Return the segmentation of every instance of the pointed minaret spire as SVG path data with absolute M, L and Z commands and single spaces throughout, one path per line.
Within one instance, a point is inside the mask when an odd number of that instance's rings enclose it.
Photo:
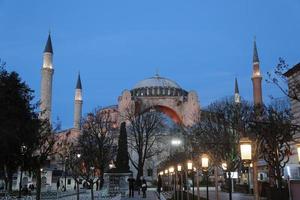
M 78 77 L 76 87 L 76 89 L 82 89 L 81 81 L 80 74 L 81 73 L 78 73 Z
M 53 51 L 51 39 L 50 30 L 49 33 L 46 45 L 44 51 L 44 53 L 52 53 L 53 55 Z
M 262 85 L 261 80 L 262 82 L 262 76 L 260 70 L 260 65 L 258 55 L 257 47 L 256 42 L 256 37 L 254 40 L 254 44 L 253 61 L 253 68 L 252 79 L 251 77 L 253 84 L 253 94 L 254 104 L 257 105 L 261 105 L 263 104 L 262 97 Z
M 237 78 L 235 78 L 235 93 L 239 94 L 239 90 L 238 85 Z
M 79 130 L 81 127 L 82 108 L 83 101 L 82 98 L 82 87 L 80 75 L 79 73 L 78 76 L 75 90 L 75 94 L 74 111 L 74 128 Z
M 43 119 L 47 119 L 51 122 L 52 99 L 52 81 L 54 72 L 53 65 L 53 52 L 51 38 L 50 33 L 49 33 L 46 45 L 44 50 L 43 57 L 42 75 L 41 86 L 41 105 L 40 103 L 41 117 Z
M 253 63 L 259 63 L 259 58 L 257 48 L 256 41 L 256 37 L 254 37 L 254 42 L 253 57 Z
M 241 97 L 240 97 L 238 85 L 237 78 L 235 78 L 235 90 L 234 97 L 235 103 L 240 103 L 241 101 Z

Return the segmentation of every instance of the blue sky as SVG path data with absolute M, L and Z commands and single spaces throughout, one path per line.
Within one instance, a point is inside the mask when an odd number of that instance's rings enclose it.
M 16 70 L 35 92 L 36 100 L 39 100 L 42 59 L 42 54 L 49 29 L 51 30 L 54 53 L 53 120 L 59 117 L 64 128 L 71 127 L 73 123 L 73 109 L 74 89 L 78 72 L 80 70 L 84 92 L 84 113 L 92 110 L 96 107 L 116 104 L 118 97 L 124 89 L 130 89 L 140 80 L 154 75 L 158 68 L 160 75 L 174 80 L 185 89 L 197 91 L 202 107 L 219 98 L 232 94 L 234 90 L 234 77 L 238 78 L 241 95 L 246 99 L 252 100 L 252 84 L 250 79 L 252 68 L 253 39 L 256 35 L 262 73 L 266 78 L 266 72 L 271 71 L 278 61 L 278 57 L 284 57 L 291 66 L 300 62 L 299 48 L 300 40 L 300 17 L 298 13 L 300 9 L 300 0 L 283 0 L 188 0 L 184 1 L 170 0 L 108 0 L 83 1 L 69 0 L 28 0 L 24 1 L 16 0 L 0 0 L 0 58 L 7 62 L 8 70 Z M 269 94 L 278 97 L 283 95 L 273 86 L 263 82 L 264 101 L 269 101 Z

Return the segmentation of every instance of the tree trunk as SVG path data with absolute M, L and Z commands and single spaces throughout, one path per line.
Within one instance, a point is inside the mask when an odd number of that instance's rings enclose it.
M 4 165 L 4 175 L 5 187 L 5 191 L 8 192 L 8 186 L 9 182 L 8 177 L 8 173 L 6 165 Z
M 253 188 L 254 198 L 255 200 L 259 200 L 259 196 L 258 185 L 258 181 L 257 179 L 258 175 L 257 164 L 257 160 L 258 159 L 254 158 L 253 163 Z
M 139 158 L 138 167 L 137 171 L 138 169 L 138 171 L 137 175 L 136 180 L 140 179 L 141 176 L 143 176 L 143 164 L 142 159 Z
M 12 191 L 12 186 L 13 178 L 13 174 L 10 170 L 8 173 L 8 190 L 10 194 Z
M 80 200 L 79 195 L 79 184 L 76 180 L 77 188 L 76 187 L 77 192 L 77 200 Z
M 91 187 L 91 200 L 94 200 L 94 194 L 93 187 L 93 183 L 90 183 Z
M 216 196 L 216 200 L 219 200 L 219 196 L 218 185 L 218 167 L 216 166 L 214 167 L 214 171 L 215 185 L 215 192 L 216 190 L 215 194 Z
M 37 168 L 36 171 L 36 200 L 40 200 L 41 196 L 41 173 L 40 168 Z
M 21 198 L 22 182 L 23 176 L 23 170 L 24 169 L 20 168 L 20 175 L 19 188 L 19 193 L 18 197 Z

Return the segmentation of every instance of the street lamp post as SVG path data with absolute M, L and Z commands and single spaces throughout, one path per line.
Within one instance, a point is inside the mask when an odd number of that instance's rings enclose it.
M 194 179 L 193 166 L 193 162 L 192 161 L 188 161 L 187 164 L 187 168 L 190 173 L 191 171 L 192 179 L 192 199 L 194 200 Z
M 209 163 L 209 158 L 207 154 L 203 154 L 201 158 L 201 162 L 204 174 L 206 175 L 206 199 L 209 200 L 209 196 L 208 183 L 209 179 L 208 181 L 209 177 L 208 171 Z
M 227 163 L 222 163 L 222 166 L 221 164 L 223 171 L 224 169 L 225 173 L 229 180 L 228 181 L 228 186 L 229 200 L 232 200 L 232 186 L 231 173 L 229 169 L 228 171 Z
M 251 193 L 250 182 L 249 175 L 250 177 L 250 165 L 252 158 L 252 148 L 251 141 L 250 139 L 246 137 L 242 137 L 240 140 L 240 145 L 241 159 L 244 165 L 244 166 L 248 168 L 248 187 L 249 193 Z M 255 178 L 257 177 L 252 177 Z
M 171 178 L 171 185 L 173 181 L 174 182 L 173 187 L 174 194 L 175 200 L 176 200 L 176 176 L 174 167 L 170 167 L 169 170 L 169 171 Z M 173 178 L 174 175 L 174 180 Z
M 182 182 L 183 182 L 182 178 L 183 180 L 182 173 L 182 167 L 179 163 L 177 166 L 177 171 L 180 175 L 180 192 L 181 200 L 183 200 L 183 187 L 182 189 L 183 185 Z M 178 196 L 179 198 L 179 195 Z
M 169 191 L 169 180 L 168 169 L 165 170 L 165 175 L 167 179 L 166 183 L 167 182 L 166 190 Z
M 19 191 L 18 198 L 21 198 L 21 196 L 22 183 L 23 175 L 24 162 L 25 158 L 25 153 L 27 149 L 28 148 L 24 145 L 21 146 L 21 147 L 22 163 L 20 167 L 20 176 L 19 187 Z

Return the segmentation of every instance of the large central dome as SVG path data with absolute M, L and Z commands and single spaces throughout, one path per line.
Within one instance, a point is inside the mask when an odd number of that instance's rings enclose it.
M 148 78 L 141 81 L 136 84 L 133 89 L 144 88 L 158 87 L 167 88 L 174 88 L 181 89 L 181 88 L 176 82 L 166 78 L 162 77 L 158 76 L 160 75 L 155 75 L 154 77 Z

